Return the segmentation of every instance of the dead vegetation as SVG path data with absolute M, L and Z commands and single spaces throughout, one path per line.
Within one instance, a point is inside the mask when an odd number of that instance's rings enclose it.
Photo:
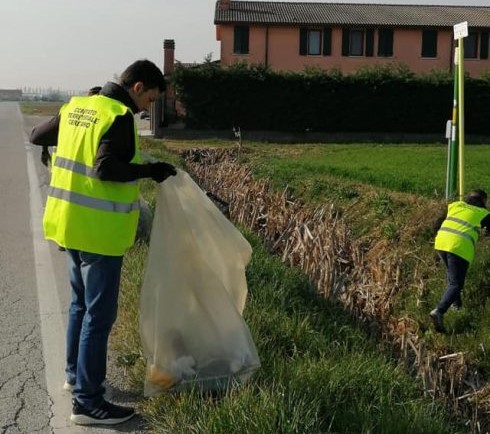
M 407 284 L 421 296 L 424 292 L 424 264 L 412 242 L 420 227 L 416 224 L 408 225 L 403 232 L 402 248 L 396 248 L 386 239 L 374 237 L 353 237 L 346 218 L 331 205 L 312 207 L 293 199 L 287 188 L 281 193 L 274 192 L 266 180 L 254 180 L 250 168 L 237 162 L 236 150 L 223 149 L 211 150 L 194 149 L 182 152 L 187 168 L 201 186 L 228 203 L 231 219 L 260 236 L 272 252 L 282 257 L 283 261 L 304 271 L 321 295 L 337 299 L 369 330 L 390 345 L 399 362 L 420 377 L 425 393 L 443 400 L 454 412 L 466 420 L 471 432 L 481 433 L 490 431 L 490 388 L 484 385 L 481 376 L 468 362 L 464 353 L 442 354 L 424 346 L 420 338 L 417 321 L 394 311 L 394 302 Z M 409 197 L 413 220 L 423 226 L 428 205 Z M 403 264 L 409 260 L 414 266 L 409 278 L 404 275 Z

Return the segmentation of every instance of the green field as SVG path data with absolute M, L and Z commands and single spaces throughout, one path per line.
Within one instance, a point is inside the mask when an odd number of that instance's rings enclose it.
M 447 154 L 447 146 L 407 145 L 354 145 L 302 145 L 274 147 L 273 152 L 266 147 L 256 146 L 260 156 L 256 161 L 256 172 L 258 176 L 271 178 L 277 186 L 289 184 L 300 194 L 313 199 L 323 200 L 329 198 L 329 193 L 318 188 L 319 183 L 328 176 L 334 176 L 351 182 L 355 181 L 395 191 L 412 193 L 427 196 L 443 197 L 445 193 Z M 487 166 L 490 159 L 490 145 L 465 146 L 465 189 L 482 188 L 490 189 L 490 171 Z

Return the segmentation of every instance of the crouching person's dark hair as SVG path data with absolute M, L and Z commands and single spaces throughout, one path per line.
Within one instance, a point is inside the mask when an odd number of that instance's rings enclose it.
M 483 208 L 486 208 L 487 197 L 487 193 L 483 190 L 480 189 L 476 189 L 469 192 L 465 199 L 465 201 L 467 204 Z

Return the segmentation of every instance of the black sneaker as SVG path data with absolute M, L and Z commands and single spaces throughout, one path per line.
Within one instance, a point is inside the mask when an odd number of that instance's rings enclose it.
M 441 313 L 436 309 L 435 309 L 430 312 L 430 316 L 433 322 L 436 331 L 441 333 L 445 333 L 446 332 L 443 321 L 443 314 Z
M 84 408 L 76 399 L 72 399 L 72 413 L 69 419 L 76 424 L 81 425 L 91 425 L 95 424 L 110 425 L 118 424 L 126 421 L 132 418 L 136 414 L 133 408 L 118 406 L 105 401 L 96 409 L 92 410 Z

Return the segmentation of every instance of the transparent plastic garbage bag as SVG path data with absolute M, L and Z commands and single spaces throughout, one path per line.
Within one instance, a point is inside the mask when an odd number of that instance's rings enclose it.
M 148 261 L 141 294 L 140 311 L 140 332 L 143 349 L 147 362 L 147 370 L 145 384 L 145 396 L 154 396 L 168 389 L 179 390 L 196 387 L 201 390 L 218 390 L 226 387 L 234 381 L 245 382 L 261 364 L 248 327 L 242 317 L 247 295 L 245 268 L 251 258 L 251 248 L 248 242 L 194 182 L 186 172 L 179 170 L 177 174 L 156 187 L 156 208 L 151 234 Z

